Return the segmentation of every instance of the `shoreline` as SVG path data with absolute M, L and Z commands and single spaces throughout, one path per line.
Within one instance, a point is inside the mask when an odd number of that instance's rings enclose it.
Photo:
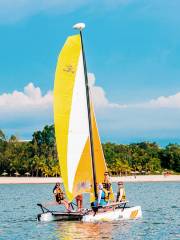
M 126 182 L 130 182 L 134 183 L 139 182 L 176 182 L 180 181 L 180 175 L 171 175 L 167 176 L 161 175 L 137 175 L 136 177 L 134 176 L 123 176 L 111 177 L 111 181 L 114 182 L 122 181 L 126 183 Z M 0 177 L 0 184 L 50 184 L 52 183 L 53 184 L 57 182 L 62 182 L 62 179 L 59 177 Z

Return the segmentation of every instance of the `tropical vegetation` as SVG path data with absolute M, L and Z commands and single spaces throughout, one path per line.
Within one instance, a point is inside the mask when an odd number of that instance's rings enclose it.
M 34 132 L 31 141 L 21 141 L 13 134 L 8 140 L 2 130 L 0 130 L 0 175 L 7 175 L 12 176 L 16 175 L 47 176 L 60 176 L 60 168 L 57 155 L 54 131 L 54 125 L 50 126 L 45 126 L 43 130 Z M 163 148 L 161 148 L 158 144 L 149 142 L 142 142 L 140 143 L 134 143 L 126 145 L 122 144 L 108 143 L 103 144 L 103 149 L 108 168 L 112 175 L 128 174 L 147 173 L 160 173 L 166 169 L 166 170 L 180 173 L 180 144 L 170 144 Z

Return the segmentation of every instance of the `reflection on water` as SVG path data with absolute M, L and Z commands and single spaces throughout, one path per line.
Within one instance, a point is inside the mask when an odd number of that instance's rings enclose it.
M 100 223 L 92 223 L 72 222 L 66 223 L 68 222 L 64 223 L 59 223 L 58 226 L 57 230 L 59 237 L 59 239 L 64 240 L 75 240 L 80 239 L 78 240 L 85 239 L 93 240 L 96 239 L 103 239 L 101 238 L 107 239 L 111 239 L 112 233 L 112 224 L 106 223 L 98 224 Z
M 57 236 L 58 236 L 60 240 L 79 240 L 86 239 L 91 240 L 98 239 L 96 240 L 103 239 L 119 239 L 118 236 L 127 236 L 128 233 L 132 224 L 132 221 L 128 221 L 124 222 L 122 221 L 120 222 L 112 222 L 92 223 L 72 222 L 57 222 L 56 235 Z

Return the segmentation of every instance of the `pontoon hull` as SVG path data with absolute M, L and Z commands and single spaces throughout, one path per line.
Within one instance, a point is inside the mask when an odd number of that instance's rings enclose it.
M 57 212 L 53 213 L 49 212 L 43 213 L 38 215 L 38 220 L 43 222 L 58 221 L 80 221 L 84 222 L 111 221 L 123 220 L 136 219 L 142 217 L 142 213 L 141 208 L 140 206 L 136 206 L 134 207 L 118 208 L 118 209 L 106 211 L 99 212 L 95 214 L 91 210 L 91 212 L 85 214 L 75 213 L 67 213 Z
M 137 207 L 121 208 L 109 211 L 100 212 L 99 214 L 99 211 L 96 215 L 90 214 L 83 216 L 82 221 L 85 222 L 108 221 L 126 220 L 131 219 L 136 219 L 142 217 L 142 213 L 141 208 L 140 206 L 135 206 Z

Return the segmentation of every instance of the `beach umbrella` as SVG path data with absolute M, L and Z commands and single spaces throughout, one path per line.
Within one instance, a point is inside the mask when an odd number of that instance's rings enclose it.
M 19 176 L 21 175 L 17 172 L 15 172 L 14 175 Z
M 30 176 L 30 173 L 28 172 L 25 173 L 26 176 Z
M 9 174 L 5 171 L 0 175 L 5 176 Z

